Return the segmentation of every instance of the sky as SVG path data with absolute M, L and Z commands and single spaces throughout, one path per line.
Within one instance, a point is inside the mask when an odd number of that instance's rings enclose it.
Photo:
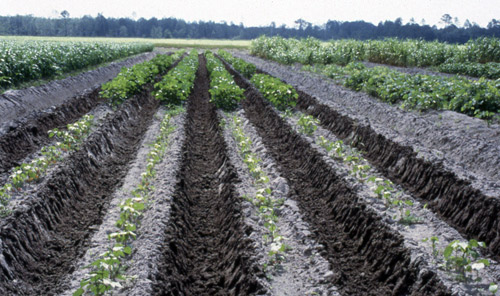
M 148 19 L 154 17 L 158 18 L 173 17 L 192 22 L 201 20 L 219 22 L 224 21 L 237 24 L 242 23 L 246 26 L 265 26 L 274 21 L 278 27 L 284 23 L 289 27 L 294 27 L 294 21 L 300 18 L 317 25 L 325 24 L 328 20 L 351 21 L 362 20 L 376 24 L 381 21 L 394 20 L 400 16 L 406 24 L 412 17 L 419 24 L 424 18 L 426 24 L 442 27 L 439 20 L 443 14 L 450 14 L 453 18 L 458 17 L 461 26 L 466 19 L 485 27 L 492 18 L 500 19 L 500 0 L 312 0 L 306 1 L 288 0 L 139 0 L 0 0 L 0 15 L 29 15 L 48 17 L 59 17 L 61 11 L 67 10 L 71 17 L 80 17 L 86 15 L 96 16 L 100 12 L 106 17 L 127 17 L 137 19 L 141 17 Z

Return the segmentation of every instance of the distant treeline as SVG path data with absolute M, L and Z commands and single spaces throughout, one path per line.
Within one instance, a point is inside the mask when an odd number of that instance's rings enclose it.
M 293 28 L 273 24 L 263 27 L 246 27 L 242 25 L 201 21 L 197 22 L 187 22 L 181 19 L 169 18 L 158 19 L 154 18 L 133 20 L 129 18 L 107 18 L 100 14 L 96 17 L 86 16 L 79 18 L 70 18 L 68 11 L 63 11 L 60 18 L 45 18 L 30 16 L 0 16 L 0 35 L 66 36 L 138 37 L 159 38 L 181 38 L 238 39 L 253 39 L 262 35 L 300 38 L 310 36 L 323 40 L 352 38 L 361 40 L 391 37 L 446 41 L 452 43 L 463 43 L 470 39 L 481 37 L 500 37 L 500 21 L 493 19 L 485 29 L 466 20 L 463 26 L 457 26 L 458 21 L 454 23 L 448 15 L 443 16 L 445 27 L 440 29 L 436 27 L 423 24 L 418 24 L 413 21 L 403 24 L 401 18 L 391 21 L 381 22 L 377 25 L 362 21 L 345 22 L 335 21 L 329 21 L 321 26 L 314 25 L 302 19 L 296 21 L 297 26 Z

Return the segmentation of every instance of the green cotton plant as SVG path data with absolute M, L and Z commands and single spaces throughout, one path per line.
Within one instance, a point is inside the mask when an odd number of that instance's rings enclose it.
M 451 61 L 444 64 L 438 65 L 435 69 L 440 72 L 448 73 L 453 74 L 458 74 L 476 77 L 491 79 L 500 79 L 500 64 L 497 62 L 491 62 L 483 64 L 482 63 L 464 62 L 455 62 Z
M 182 51 L 171 56 L 165 55 L 158 55 L 151 60 L 135 65 L 130 68 L 123 68 L 117 76 L 117 77 L 102 86 L 101 96 L 110 99 L 113 105 L 118 105 L 122 103 L 133 95 L 143 90 L 146 84 L 153 83 L 156 76 L 164 74 L 169 69 L 176 59 L 178 59 L 183 52 Z
M 164 76 L 162 80 L 154 85 L 155 90 L 154 92 L 154 96 L 161 101 L 171 106 L 179 105 L 186 101 L 194 86 L 194 81 L 196 76 L 196 72 L 198 68 L 198 53 L 196 50 L 192 50 L 187 57 L 186 57 L 172 70 L 168 74 Z
M 236 58 L 234 57 L 228 52 L 221 49 L 221 50 L 218 51 L 218 55 L 220 56 L 230 64 L 234 67 L 233 68 L 241 74 L 248 79 L 249 79 L 256 73 L 257 69 L 255 65 L 251 63 L 249 63 L 240 58 Z
M 251 52 L 255 55 L 287 64 L 300 63 L 313 66 L 302 69 L 321 73 L 333 79 L 338 83 L 357 91 L 362 91 L 391 104 L 400 104 L 404 108 L 419 110 L 438 109 L 450 110 L 481 119 L 490 120 L 500 112 L 500 82 L 483 78 L 476 81 L 461 77 L 442 77 L 433 75 L 407 74 L 384 67 L 367 68 L 360 61 L 368 61 L 403 66 L 435 66 L 451 72 L 481 77 L 498 78 L 499 69 L 497 52 L 500 52 L 500 38 L 471 40 L 463 46 L 452 45 L 436 42 L 427 42 L 419 40 L 398 40 L 394 39 L 365 41 L 339 40 L 325 44 L 310 38 L 301 40 L 272 37 L 261 37 L 251 42 Z M 262 91 L 264 96 L 271 90 Z M 486 65 L 485 62 L 495 62 Z
M 423 242 L 431 241 L 432 251 L 433 258 L 437 260 L 439 253 L 439 251 L 437 247 L 437 243 L 439 240 L 439 238 L 435 236 L 431 236 L 433 237 L 423 239 Z
M 383 67 L 368 68 L 361 64 L 350 64 L 344 68 L 336 67 L 323 67 L 321 72 L 330 77 L 340 78 L 339 83 L 356 91 L 363 91 L 391 104 L 400 103 L 403 108 L 422 110 L 433 109 L 442 109 L 451 110 L 482 119 L 489 119 L 500 111 L 500 86 L 499 82 L 482 79 L 475 81 L 460 77 L 442 77 L 422 74 L 410 75 Z
M 483 242 L 479 242 L 476 240 L 472 239 L 467 242 L 462 242 L 458 240 L 453 241 L 443 250 L 444 263 L 444 267 L 449 270 L 454 271 L 457 275 L 456 279 L 460 281 L 468 281 L 469 279 L 468 273 L 478 272 L 491 264 L 488 259 L 482 259 L 478 250 L 480 248 L 485 248 L 486 244 Z M 481 280 L 477 274 L 476 275 L 476 280 Z
M 232 54 L 222 49 L 219 49 L 217 53 L 217 54 L 227 62 L 230 64 L 232 64 L 236 59 Z
M 297 123 L 299 126 L 299 131 L 307 135 L 311 135 L 316 131 L 317 127 L 317 125 L 321 122 L 317 119 L 310 115 L 301 114 Z
M 42 79 L 48 79 L 56 77 L 62 74 L 84 69 L 88 67 L 111 61 L 147 51 L 152 51 L 154 47 L 152 43 L 143 43 L 91 42 L 63 42 L 23 40 L 3 40 L 0 44 L 0 83 L 0 90 L 27 82 Z
M 469 41 L 463 45 L 451 44 L 434 41 L 414 40 L 410 39 L 406 40 L 387 38 L 383 40 L 371 40 L 365 41 L 348 39 L 334 40 L 326 43 L 312 37 L 300 39 L 262 36 L 252 41 L 250 49 L 251 54 L 285 64 L 301 63 L 305 65 L 316 64 L 329 64 L 346 65 L 352 62 L 363 61 L 407 67 L 420 67 L 437 66 L 450 62 L 483 64 L 489 62 L 500 62 L 500 38 L 481 38 Z M 469 72 L 465 74 L 472 76 Z
M 207 51 L 205 54 L 207 61 L 207 69 L 210 75 L 210 87 L 209 91 L 210 95 L 210 101 L 214 103 L 216 107 L 228 111 L 234 110 L 238 105 L 238 104 L 244 97 L 244 90 L 237 85 L 236 84 L 232 76 L 224 67 L 221 61 L 215 57 L 214 53 Z
M 270 101 L 273 106 L 282 111 L 288 108 L 292 108 L 296 106 L 298 97 L 298 94 L 292 86 L 287 84 L 276 78 L 265 74 L 255 74 L 251 79 L 251 83 L 259 90 L 264 97 Z
M 77 150 L 83 141 L 90 133 L 94 118 L 92 115 L 84 115 L 80 120 L 72 124 L 68 124 L 65 130 L 54 129 L 47 132 L 50 138 L 56 137 L 56 141 L 54 145 L 43 147 L 41 151 L 42 155 L 28 163 L 24 163 L 14 168 L 6 184 L 0 187 L 0 216 L 6 216 L 11 212 L 7 207 L 11 198 L 11 194 L 15 191 L 21 191 L 26 183 L 36 182 L 42 177 L 51 165 L 62 159 L 63 153 Z

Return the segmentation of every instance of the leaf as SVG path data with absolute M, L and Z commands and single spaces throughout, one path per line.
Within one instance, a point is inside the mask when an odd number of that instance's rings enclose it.
M 452 244 L 448 245 L 445 249 L 443 253 L 443 255 L 445 258 L 449 258 L 452 253 L 454 249 L 451 245 Z
M 108 279 L 103 279 L 103 282 L 104 284 L 113 288 L 120 288 L 123 286 L 119 283 Z
M 498 290 L 498 285 L 493 283 L 491 285 L 490 283 L 489 290 L 491 293 L 496 293 Z
M 490 261 L 487 259 L 481 259 L 476 262 L 478 262 L 482 263 L 486 266 L 490 266 Z
M 470 247 L 478 247 L 479 245 L 478 241 L 474 239 L 471 239 L 469 242 Z
M 85 292 L 83 288 L 80 288 L 78 289 L 71 295 L 75 296 L 79 296 L 83 295 L 84 291 Z

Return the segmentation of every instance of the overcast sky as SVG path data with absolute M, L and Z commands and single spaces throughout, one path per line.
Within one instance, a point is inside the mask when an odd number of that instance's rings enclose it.
M 67 10 L 71 17 L 80 17 L 84 15 L 96 16 L 100 12 L 106 17 L 152 18 L 174 17 L 190 21 L 225 21 L 237 24 L 241 22 L 246 26 L 260 26 L 269 25 L 273 20 L 277 26 L 284 24 L 290 27 L 294 25 L 295 20 L 302 18 L 315 24 L 322 24 L 329 20 L 351 21 L 358 20 L 364 20 L 376 24 L 380 21 L 393 20 L 401 16 L 405 24 L 413 17 L 419 24 L 423 18 L 427 24 L 440 26 L 439 21 L 442 15 L 446 13 L 458 18 L 461 25 L 467 19 L 484 27 L 492 18 L 500 19 L 500 0 L 312 0 L 308 1 L 288 0 L 156 0 L 0 0 L 0 15 L 22 15 L 31 14 L 35 16 L 52 17 L 57 17 L 61 11 Z

